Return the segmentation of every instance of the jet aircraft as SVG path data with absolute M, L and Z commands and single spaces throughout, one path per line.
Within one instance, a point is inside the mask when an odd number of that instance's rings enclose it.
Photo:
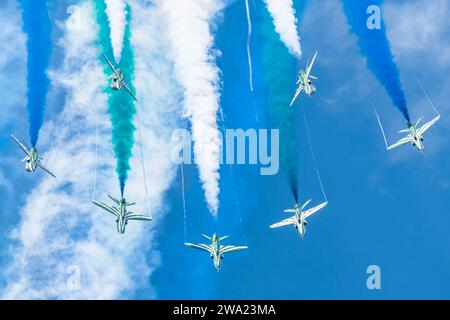
M 20 142 L 14 135 L 10 135 L 14 141 L 23 151 L 26 155 L 22 160 L 22 162 L 25 162 L 25 168 L 27 172 L 35 172 L 38 166 L 40 168 L 49 174 L 53 177 L 56 178 L 56 177 L 49 169 L 45 167 L 42 163 L 43 158 L 39 157 L 38 152 L 36 147 L 31 148 L 31 149 L 27 147 L 24 143 Z
M 202 250 L 208 252 L 210 255 L 211 259 L 213 259 L 214 265 L 217 270 L 220 270 L 221 266 L 221 261 L 225 253 L 236 252 L 244 250 L 248 248 L 247 246 L 231 246 L 227 245 L 227 246 L 220 245 L 220 241 L 222 241 L 228 238 L 228 236 L 224 236 L 220 237 L 213 233 L 212 237 L 207 236 L 202 234 L 202 236 L 209 240 L 212 244 L 199 244 L 185 243 L 186 246 Z
M 440 115 L 439 115 L 429 122 L 425 123 L 423 126 L 419 127 L 420 121 L 421 123 L 422 117 L 414 124 L 408 123 L 408 128 L 403 130 L 399 131 L 399 133 L 407 133 L 407 136 L 401 139 L 397 142 L 386 149 L 391 150 L 399 147 L 405 144 L 410 143 L 415 147 L 421 152 L 424 153 L 424 145 L 423 140 L 424 142 L 423 134 L 440 119 Z
M 312 80 L 317 80 L 317 77 L 316 77 L 310 74 L 314 66 L 318 53 L 319 52 L 316 52 L 312 60 L 311 64 L 307 63 L 306 71 L 302 69 L 298 74 L 298 78 L 297 85 L 299 85 L 293 98 L 290 104 L 291 108 L 292 107 L 299 96 L 304 91 L 306 95 L 311 96 L 316 92 L 316 87 L 313 85 Z
M 102 54 L 105 60 L 111 69 L 113 73 L 113 74 L 108 77 L 107 80 L 111 80 L 111 89 L 115 91 L 119 91 L 123 88 L 125 88 L 135 101 L 137 101 L 137 99 L 131 90 L 128 86 L 125 81 L 125 76 L 121 70 L 120 69 L 116 69 L 111 62 L 103 52 Z
M 147 221 L 151 221 L 152 219 L 151 217 L 143 215 L 135 214 L 132 212 L 127 211 L 127 207 L 135 205 L 137 203 L 131 203 L 127 202 L 124 198 L 118 199 L 110 195 L 107 196 L 118 206 L 110 206 L 104 203 L 100 202 L 94 200 L 93 203 L 97 206 L 101 208 L 111 215 L 116 219 L 117 227 L 117 231 L 124 235 L 126 226 L 129 220 Z
M 311 201 L 310 199 L 301 206 L 296 203 L 293 209 L 289 209 L 284 211 L 286 213 L 293 213 L 295 215 L 282 221 L 271 225 L 270 228 L 277 228 L 289 225 L 293 225 L 297 230 L 300 236 L 303 238 L 306 232 L 306 227 L 307 223 L 306 219 L 312 215 L 317 212 L 328 204 L 328 202 L 325 202 L 317 206 L 310 209 L 306 210 L 305 209 Z

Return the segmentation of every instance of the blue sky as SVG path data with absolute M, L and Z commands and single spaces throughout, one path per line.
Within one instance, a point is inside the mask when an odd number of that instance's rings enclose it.
M 423 114 L 428 119 L 434 115 L 415 79 L 419 78 L 442 115 L 441 121 L 428 132 L 425 138 L 426 152 L 422 155 L 409 146 L 387 153 L 373 110 L 378 109 L 390 143 L 400 137 L 395 133 L 407 124 L 392 103 L 384 89 L 368 69 L 358 47 L 355 35 L 350 32 L 340 1 L 295 1 L 303 54 L 299 68 L 318 50 L 319 54 L 314 73 L 319 77 L 317 93 L 312 98 L 301 97 L 295 114 L 300 201 L 312 198 L 314 204 L 324 201 L 309 148 L 301 107 L 307 115 L 313 145 L 329 204 L 324 210 L 311 218 L 305 238 L 301 240 L 293 228 L 270 230 L 270 224 L 284 218 L 283 210 L 295 204 L 284 172 L 271 176 L 260 176 L 258 166 L 220 166 L 220 202 L 217 221 L 209 212 L 196 165 L 184 165 L 185 177 L 186 218 L 183 212 L 180 169 L 169 162 L 172 129 L 186 125 L 186 120 L 181 119 L 182 101 L 178 76 L 170 52 L 169 37 L 160 31 L 164 25 L 157 10 L 144 1 L 134 3 L 132 23 L 132 43 L 135 49 L 136 85 L 143 141 L 136 140 L 127 192 L 140 203 L 138 209 L 145 211 L 142 176 L 146 175 L 150 190 L 151 211 L 155 219 L 151 224 L 129 224 L 126 235 L 118 235 L 113 222 L 89 205 L 93 195 L 104 201 L 107 192 L 118 193 L 101 63 L 96 56 L 95 20 L 90 22 L 89 4 L 69 1 L 50 2 L 49 10 L 52 21 L 52 52 L 48 74 L 51 83 L 47 96 L 45 119 L 38 145 L 42 148 L 47 165 L 58 173 L 56 182 L 40 173 L 29 175 L 17 164 L 22 156 L 9 139 L 10 132 L 26 139 L 28 131 L 26 113 L 26 47 L 18 1 L 9 0 L 0 5 L 0 19 L 6 27 L 0 39 L 4 57 L 0 58 L 0 85 L 5 110 L 0 117 L 0 190 L 4 205 L 0 210 L 1 268 L 0 286 L 3 297 L 48 298 L 272 299 L 345 298 L 367 299 L 426 298 L 449 298 L 450 272 L 448 195 L 450 190 L 449 149 L 445 139 L 449 126 L 448 90 L 450 79 L 446 71 L 450 62 L 448 19 L 450 1 L 383 1 L 383 16 L 413 121 Z M 266 9 L 262 0 L 251 4 L 253 23 L 252 47 L 254 94 L 249 91 L 246 45 L 247 25 L 244 0 L 231 1 L 214 23 L 214 47 L 222 52 L 216 59 L 220 72 L 220 104 L 225 116 L 220 128 L 271 128 L 273 124 L 268 113 L 267 84 L 263 81 L 266 70 L 262 57 L 265 39 L 261 33 L 262 15 Z M 200 233 L 231 235 L 227 243 L 248 245 L 250 250 L 225 256 L 221 271 L 217 272 L 206 254 L 185 248 L 182 242 L 204 242 Z M 366 269 L 370 264 L 381 267 L 381 290 L 368 290 Z M 80 267 L 81 285 L 77 290 L 67 290 L 67 266 Z M 145 154 L 146 173 L 141 170 L 140 150 Z M 287 76 L 295 81 L 296 69 Z

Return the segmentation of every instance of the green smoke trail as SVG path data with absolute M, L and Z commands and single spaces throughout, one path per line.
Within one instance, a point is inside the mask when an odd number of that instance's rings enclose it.
M 119 91 L 112 92 L 110 88 L 105 86 L 105 89 L 109 96 L 108 101 L 112 125 L 112 140 L 116 162 L 116 171 L 118 175 L 120 189 L 123 196 L 125 186 L 130 168 L 129 162 L 132 155 L 132 150 L 134 142 L 134 135 L 135 127 L 133 123 L 133 119 L 136 111 L 134 101 L 127 91 L 123 89 Z M 124 37 L 124 42 L 121 61 L 117 67 L 121 69 L 127 78 L 125 79 L 130 89 L 134 92 L 133 82 L 134 72 L 134 55 L 130 40 L 131 36 L 130 26 L 131 16 L 131 8 L 127 4 L 127 22 Z M 105 2 L 101 0 L 94 0 L 96 11 L 96 16 L 99 26 L 99 35 L 101 50 L 112 60 L 114 56 L 110 38 L 110 28 L 107 16 L 105 12 L 106 8 Z M 111 74 L 111 70 L 105 61 L 105 74 Z M 99 52 L 99 59 L 104 61 Z
M 280 130 L 280 147 L 281 165 L 286 174 L 296 202 L 298 201 L 297 143 L 295 137 L 295 116 L 294 109 L 289 106 L 293 93 L 295 93 L 296 62 L 278 36 L 273 28 L 272 20 L 268 13 L 264 10 L 262 14 L 262 26 L 261 31 L 265 41 L 262 51 L 262 59 L 265 71 L 264 79 L 268 92 L 269 114 L 274 126 Z

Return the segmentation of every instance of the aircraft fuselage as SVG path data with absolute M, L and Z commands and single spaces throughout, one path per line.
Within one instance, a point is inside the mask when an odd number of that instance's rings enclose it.
M 295 227 L 297 230 L 300 236 L 303 238 L 306 232 L 306 225 L 307 223 L 303 213 L 300 208 L 300 207 L 297 206 L 295 209 L 296 211 L 295 215 L 296 221 Z
M 312 83 L 311 79 L 308 78 L 305 72 L 302 71 L 299 77 L 300 77 L 300 81 L 304 89 L 306 95 L 311 96 L 315 93 L 316 89 L 314 85 Z
M 122 83 L 124 80 L 124 75 L 120 69 L 116 70 L 116 71 L 119 76 L 118 78 L 115 74 L 114 74 L 111 81 L 111 89 L 115 91 L 118 91 L 122 89 Z
M 215 233 L 212 238 L 213 253 L 211 257 L 213 259 L 215 268 L 218 270 L 220 270 L 221 265 L 221 261 L 223 258 L 220 253 L 220 249 L 219 238 Z
M 37 165 L 39 161 L 38 153 L 36 148 L 34 148 L 30 151 L 31 155 L 26 157 L 25 160 L 25 168 L 27 172 L 35 172 Z
M 423 141 L 424 141 L 423 137 L 419 134 L 417 130 L 412 124 L 408 124 L 408 128 L 410 131 L 410 133 L 414 140 L 414 142 L 412 142 L 413 146 L 417 148 L 420 152 L 423 152 L 425 147 Z
M 127 223 L 126 215 L 127 217 L 126 203 L 125 199 L 121 199 L 120 201 L 119 208 L 119 216 L 116 220 L 117 226 L 117 230 L 119 233 L 124 234 Z

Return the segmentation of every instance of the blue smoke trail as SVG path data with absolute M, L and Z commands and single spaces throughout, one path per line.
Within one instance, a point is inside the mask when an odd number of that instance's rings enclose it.
M 296 60 L 281 41 L 278 35 L 274 30 L 272 20 L 268 12 L 263 10 L 262 32 L 265 42 L 262 53 L 262 59 L 265 70 L 264 79 L 268 92 L 269 115 L 272 121 L 274 126 L 280 130 L 280 149 L 281 165 L 286 174 L 296 202 L 298 202 L 298 194 L 297 145 L 295 135 L 295 109 L 289 106 L 292 96 L 295 91 L 296 67 Z
M 29 130 L 30 142 L 33 148 L 36 146 L 43 121 L 47 91 L 49 86 L 49 82 L 46 73 L 51 52 L 51 24 L 47 9 L 46 0 L 20 0 L 23 12 L 24 31 L 28 36 L 27 44 L 28 58 L 28 90 L 27 94 L 28 102 Z
M 121 194 L 123 195 L 130 168 L 130 162 L 134 141 L 134 135 L 135 127 L 133 121 L 134 116 L 136 112 L 134 101 L 125 89 L 113 93 L 108 86 L 107 90 L 109 98 L 108 101 L 112 125 L 112 140 L 116 162 L 116 171 L 118 175 Z M 127 23 L 124 36 L 124 43 L 121 61 L 118 67 L 122 70 L 126 77 L 127 84 L 133 92 L 135 91 L 133 86 L 134 68 L 134 54 L 131 43 L 131 32 L 130 28 L 131 22 L 131 9 L 127 4 Z M 114 57 L 110 37 L 110 29 L 107 17 L 105 12 L 106 8 L 105 2 L 101 0 L 95 0 L 97 20 L 100 28 L 99 32 L 100 44 L 103 51 L 108 57 Z M 105 62 L 105 74 L 111 74 L 111 71 Z M 100 59 L 104 62 L 103 58 L 99 54 Z
M 368 15 L 367 11 L 370 5 L 375 5 L 381 8 L 381 4 L 383 0 L 343 0 L 345 14 L 351 27 L 351 31 L 358 37 L 358 43 L 362 53 L 367 59 L 367 63 L 368 67 L 374 74 L 384 87 L 391 98 L 393 103 L 401 112 L 407 121 L 410 122 L 410 117 L 405 96 L 402 87 L 398 68 L 394 60 L 386 34 L 386 30 L 383 20 L 381 20 L 381 29 L 370 29 L 367 24 Z

